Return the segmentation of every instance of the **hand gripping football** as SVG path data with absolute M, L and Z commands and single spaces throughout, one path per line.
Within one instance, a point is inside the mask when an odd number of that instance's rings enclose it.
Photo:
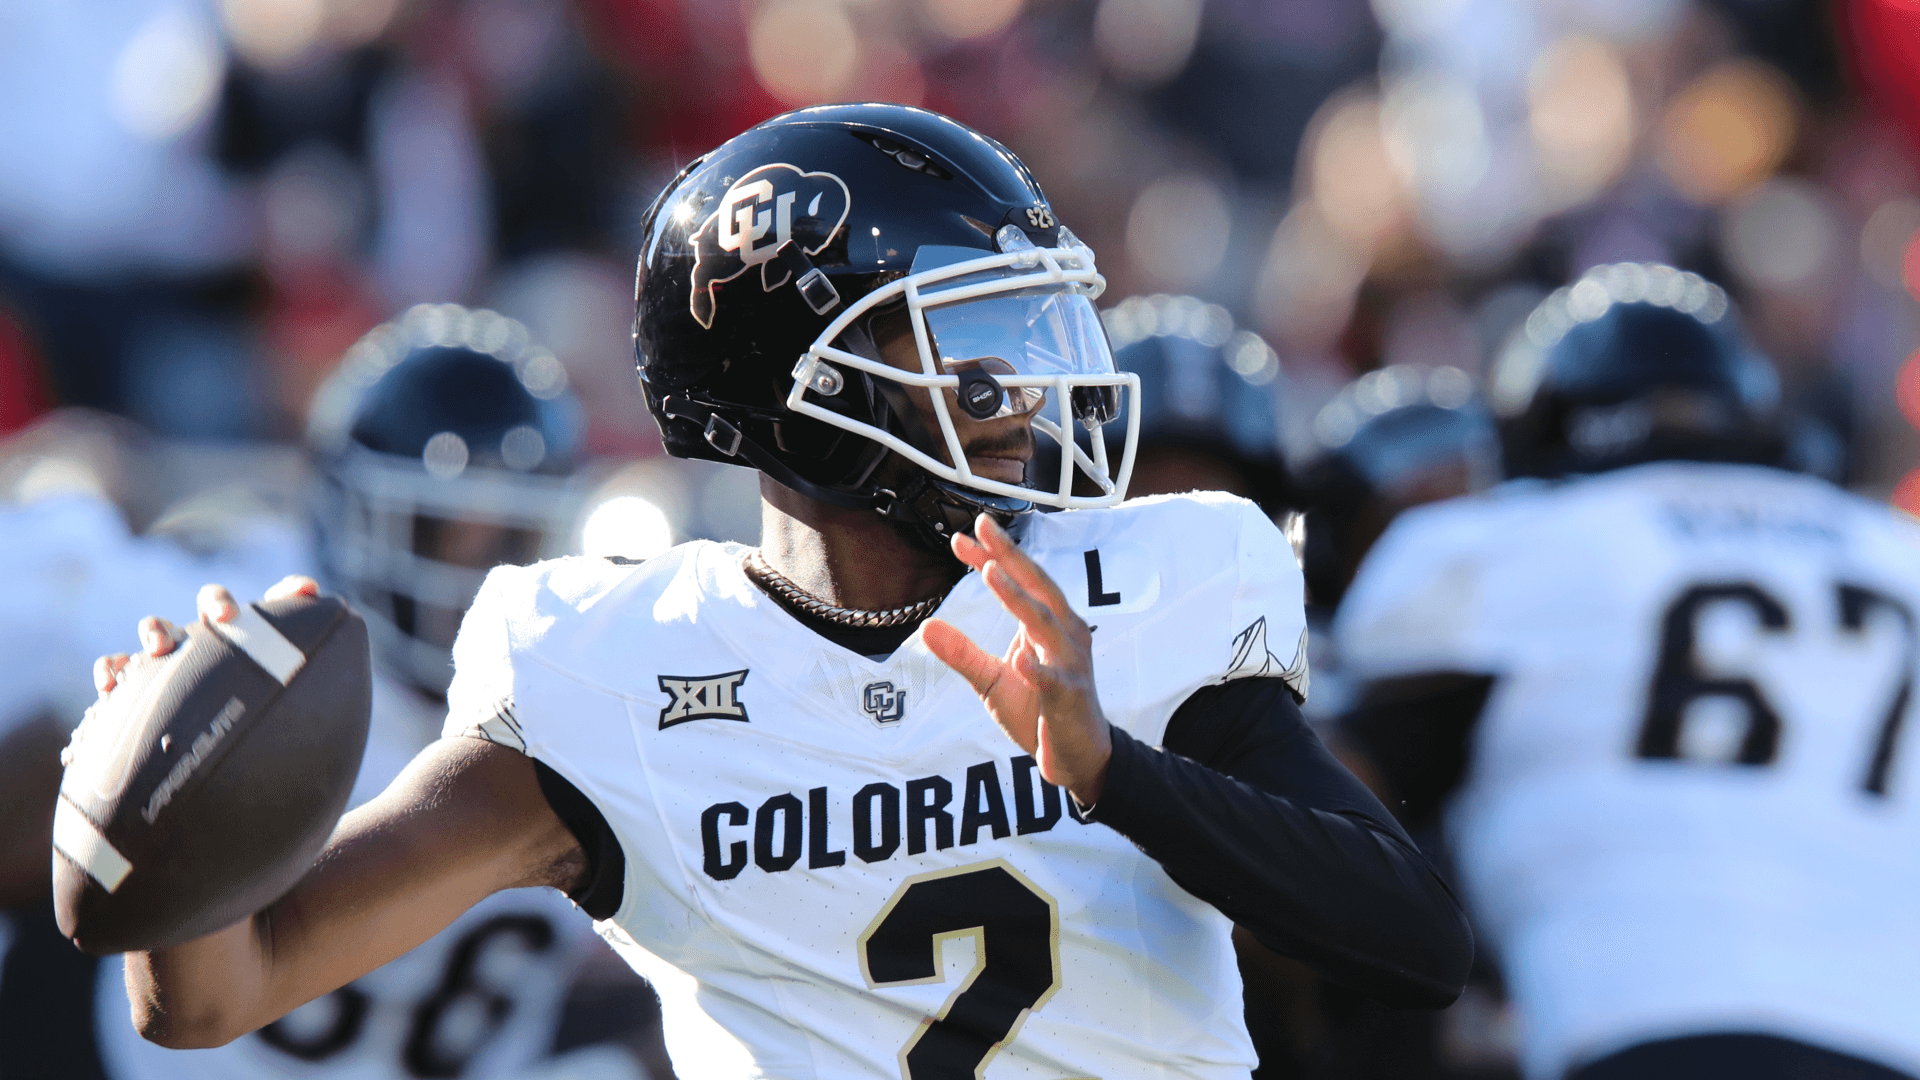
M 308 870 L 344 810 L 364 752 L 371 709 L 371 675 L 366 626 L 343 602 L 332 598 L 295 597 L 240 606 L 231 623 L 195 622 L 172 654 L 133 657 L 110 696 L 90 710 L 70 746 L 55 814 L 53 876 L 58 926 L 84 952 L 97 955 L 178 944 L 235 922 L 276 901 Z

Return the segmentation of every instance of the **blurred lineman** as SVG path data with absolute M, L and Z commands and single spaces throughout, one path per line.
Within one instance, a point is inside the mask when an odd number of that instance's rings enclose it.
M 1138 443 L 1129 495 L 1134 497 L 1218 490 L 1253 500 L 1285 532 L 1297 550 L 1300 517 L 1291 504 L 1293 496 L 1281 452 L 1280 404 L 1285 386 L 1277 354 L 1253 332 L 1236 329 L 1228 311 L 1194 297 L 1157 295 L 1129 298 L 1102 313 L 1117 368 L 1140 378 Z M 1247 929 L 1236 927 L 1233 937 L 1242 983 L 1248 1032 L 1259 1062 L 1255 1078 L 1296 1075 L 1302 1048 L 1298 1020 L 1316 985 L 1310 969 L 1265 949 Z M 1124 448 L 1121 433 L 1107 433 L 1108 456 L 1117 461 Z M 1057 454 L 1041 451 L 1036 468 L 1040 476 L 1057 467 Z
M 458 618 L 490 567 L 534 561 L 566 544 L 572 515 L 566 485 L 581 440 L 579 412 L 557 359 L 531 342 L 521 325 L 489 311 L 425 304 L 367 334 L 317 394 L 307 434 L 315 474 L 312 508 L 321 578 L 352 602 L 369 624 L 376 663 L 374 710 L 367 751 L 350 801 L 357 806 L 377 796 L 440 731 Z M 362 1080 L 411 1077 L 518 1078 L 550 1055 L 570 983 L 588 951 L 598 947 L 588 919 L 551 889 L 517 889 L 492 895 L 413 950 L 223 1048 L 171 1051 L 144 1040 L 126 1020 L 128 1004 L 119 962 L 104 963 L 99 994 L 102 1057 L 113 1080 L 249 1080 L 260 1077 Z M 641 1076 L 637 1062 L 616 1054 L 597 1057 L 606 1080 Z
M 1312 506 L 1305 567 L 1311 607 L 1330 612 L 1338 605 L 1361 561 L 1389 524 L 1406 509 L 1484 489 L 1499 479 L 1497 435 L 1468 374 L 1450 365 L 1428 369 L 1402 364 L 1366 373 L 1341 389 L 1314 417 L 1314 438 L 1322 452 L 1305 470 L 1301 483 Z
M 47 869 L 60 750 L 96 691 L 81 673 L 90 655 L 126 642 L 128 620 L 157 605 L 186 605 L 210 575 L 263 588 L 300 560 L 300 543 L 290 530 L 268 529 L 250 535 L 245 559 L 200 560 L 166 540 L 133 535 L 117 509 L 104 495 L 77 488 L 14 505 L 0 504 L 0 1076 L 47 1076 L 86 1080 L 101 1075 L 93 1027 L 96 960 L 78 953 L 54 925 Z M 45 469 L 81 468 L 56 445 L 27 450 L 7 463 Z M 125 1030 L 123 994 L 105 1019 Z M 82 473 L 69 479 L 95 487 Z
M 1136 373 L 1141 380 L 1138 448 L 1129 494 L 1134 497 L 1195 491 L 1223 491 L 1255 501 L 1276 523 L 1290 520 L 1295 509 L 1282 454 L 1281 404 L 1285 383 L 1277 354 L 1256 333 L 1236 329 L 1228 311 L 1189 296 L 1155 295 L 1129 298 L 1102 314 L 1119 370 Z M 1108 432 L 1109 457 L 1117 458 L 1123 447 L 1123 432 Z M 1057 455 L 1041 454 L 1042 459 L 1057 468 Z
M 544 883 L 568 891 L 661 991 L 675 1069 L 685 1077 L 933 1078 L 1066 1076 L 1244 1078 L 1252 1063 L 1229 936 L 1234 922 L 1334 979 L 1400 1005 L 1442 1006 L 1457 993 L 1472 947 L 1458 906 L 1387 813 L 1304 728 L 1301 579 L 1283 536 L 1253 504 L 1221 494 L 1122 502 L 1132 448 L 1111 462 L 1100 429 L 1119 417 L 1132 377 L 1117 374 L 1091 300 L 1103 286 L 1090 251 L 1057 221 L 1028 170 L 997 142 L 941 116 L 901 106 L 844 104 L 768 120 L 686 167 L 644 220 L 636 334 L 643 384 L 671 453 L 748 464 L 763 472 L 762 546 L 689 543 L 647 562 L 581 557 L 492 572 L 460 630 L 447 731 L 383 795 L 345 818 L 326 857 L 271 913 L 272 951 L 261 948 L 258 916 L 189 944 L 129 956 L 137 1022 L 152 1038 L 179 1045 L 225 1042 L 411 946 L 500 888 Z M 1037 430 L 1067 444 L 1079 424 L 1091 444 L 1033 487 L 1022 486 Z M 225 617 L 232 599 L 213 592 L 204 606 Z M 1073 496 L 1076 474 L 1100 494 Z
M 1342 654 L 1367 686 L 1346 727 L 1411 821 L 1441 812 L 1477 922 L 1487 930 L 1521 1017 L 1523 1067 L 1538 1080 L 1836 1077 L 1885 1080 L 1920 1074 L 1920 1005 L 1911 963 L 1920 953 L 1920 766 L 1908 720 L 1920 650 L 1920 526 L 1819 480 L 1770 466 L 1784 454 L 1772 368 L 1742 344 L 1720 289 L 1664 266 L 1624 264 L 1596 269 L 1543 303 L 1496 367 L 1492 389 L 1511 481 L 1485 494 L 1410 511 L 1391 527 L 1362 567 L 1336 622 Z
M 1457 368 L 1399 364 L 1368 372 L 1341 389 L 1314 417 L 1313 436 L 1322 453 L 1302 470 L 1298 484 L 1308 502 L 1305 557 L 1314 693 L 1305 712 L 1341 754 L 1336 722 L 1353 704 L 1356 687 L 1331 634 L 1335 612 L 1364 556 L 1397 517 L 1411 508 L 1483 490 L 1499 479 L 1497 431 L 1469 375 Z M 1509 1019 L 1493 958 L 1480 948 L 1462 998 L 1443 1012 L 1428 1014 L 1383 1010 L 1336 987 L 1320 987 L 1321 1018 L 1312 1057 L 1315 1075 L 1495 1079 L 1516 1074 Z M 1408 831 L 1446 875 L 1450 873 L 1443 839 L 1429 822 L 1413 822 Z

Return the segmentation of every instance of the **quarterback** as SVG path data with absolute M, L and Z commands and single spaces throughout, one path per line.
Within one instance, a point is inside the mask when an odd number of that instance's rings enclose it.
M 369 740 L 350 799 L 353 806 L 377 796 L 439 732 L 458 617 L 495 561 L 526 561 L 565 547 L 573 515 L 566 479 L 580 454 L 579 404 L 565 384 L 564 371 L 518 324 L 496 313 L 448 305 L 420 305 L 362 337 L 316 395 L 307 430 L 311 548 L 294 557 L 350 599 L 369 624 L 375 679 Z M 376 1080 L 413 1076 L 458 1076 L 473 1080 L 525 1077 L 560 1065 L 549 1059 L 572 980 L 590 951 L 602 948 L 583 917 L 551 889 L 511 889 L 494 894 L 408 953 L 226 1046 L 182 1054 L 142 1040 L 125 1021 L 127 1002 L 118 964 L 103 964 L 98 999 L 100 1053 L 113 1080 Z M 427 442 L 452 435 L 469 451 L 463 466 L 429 472 L 422 459 Z
M 635 329 L 640 378 L 670 453 L 744 464 L 763 473 L 760 546 L 690 542 L 646 563 L 581 557 L 492 571 L 460 627 L 445 731 L 383 795 L 346 816 L 321 861 L 288 895 L 251 919 L 181 946 L 128 957 L 135 1024 L 153 1040 L 187 1047 L 232 1039 L 406 951 L 500 888 L 543 884 L 565 891 L 660 992 L 675 1070 L 688 1078 L 1247 1077 L 1252 1064 L 1230 936 L 1234 924 L 1339 982 L 1397 1005 L 1442 1007 L 1459 992 L 1472 949 L 1460 907 L 1386 811 L 1313 737 L 1297 709 L 1307 690 L 1301 577 L 1287 541 L 1250 502 L 1208 494 L 1123 501 L 1136 431 L 1111 461 L 1102 426 L 1138 417 L 1134 378 L 1115 371 L 1092 300 L 1103 286 L 1090 251 L 1059 223 L 1028 170 L 997 142 L 936 114 L 897 106 L 842 104 L 768 120 L 689 165 L 655 201 L 643 224 Z M 1058 471 L 1026 484 L 1037 429 L 1062 447 Z M 156 619 L 142 627 L 150 652 L 170 649 L 173 628 Z M 201 612 L 223 618 L 234 599 L 210 587 Z

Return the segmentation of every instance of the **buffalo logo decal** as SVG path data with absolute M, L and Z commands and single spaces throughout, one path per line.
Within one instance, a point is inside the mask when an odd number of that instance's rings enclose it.
M 773 259 L 779 247 L 792 238 L 810 256 L 824 249 L 850 214 L 850 193 L 844 181 L 828 172 L 804 172 L 791 164 L 777 163 L 756 168 L 733 183 L 693 238 L 696 256 L 691 295 L 691 313 L 704 329 L 713 327 L 717 287 L 760 265 L 762 288 L 769 292 L 788 282 L 791 272 Z

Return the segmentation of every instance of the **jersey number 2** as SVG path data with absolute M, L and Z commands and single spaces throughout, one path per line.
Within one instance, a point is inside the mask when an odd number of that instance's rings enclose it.
M 975 1080 L 995 1053 L 1010 1041 L 1027 1016 L 1039 1008 L 1060 986 L 1058 914 L 1055 901 L 1000 858 L 990 861 L 919 875 L 905 881 L 858 940 L 862 973 L 871 988 L 939 983 L 943 980 L 942 945 L 950 939 L 973 937 L 976 963 L 936 1016 L 925 1021 L 899 1052 L 902 1080 Z
M 1735 603 L 1748 607 L 1764 633 L 1781 634 L 1791 630 L 1791 616 L 1784 604 L 1752 583 L 1734 582 L 1694 585 L 1675 599 L 1664 614 L 1660 650 L 1645 719 L 1637 741 L 1637 756 L 1644 759 L 1677 759 L 1682 757 L 1682 729 L 1690 704 L 1701 698 L 1724 698 L 1737 702 L 1747 721 L 1733 761 L 1745 765 L 1771 764 L 1778 751 L 1783 725 L 1782 717 L 1751 678 L 1704 672 L 1695 647 L 1701 611 L 1715 603 Z M 1920 661 L 1920 642 L 1913 613 L 1900 601 L 1869 589 L 1844 583 L 1835 586 L 1840 630 L 1851 635 L 1863 634 L 1868 616 L 1878 608 L 1896 615 L 1905 630 L 1906 647 L 1901 656 L 1900 679 L 1884 715 L 1879 720 L 1872 754 L 1860 785 L 1871 794 L 1884 795 L 1898 737 L 1912 697 L 1915 661 Z

